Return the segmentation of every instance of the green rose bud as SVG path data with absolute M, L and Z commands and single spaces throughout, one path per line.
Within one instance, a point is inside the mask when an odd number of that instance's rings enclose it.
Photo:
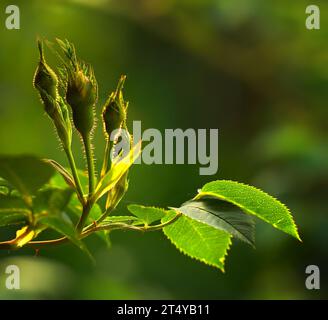
M 58 88 L 59 82 L 58 78 L 56 74 L 47 64 L 45 60 L 43 49 L 43 44 L 41 40 L 38 40 L 38 47 L 40 55 L 40 60 L 34 76 L 33 85 L 38 91 L 42 101 L 45 108 L 46 113 L 50 116 L 56 128 L 59 137 L 63 144 L 65 149 L 71 142 L 71 131 L 70 126 L 71 126 L 68 113 L 62 114 L 67 110 L 61 97 L 58 92 Z
M 72 110 L 73 122 L 76 128 L 84 138 L 89 135 L 94 125 L 94 106 L 97 100 L 97 85 L 92 71 L 90 72 L 81 69 L 77 69 L 68 73 L 67 89 L 66 94 L 66 101 L 70 106 Z
M 58 80 L 57 76 L 53 70 L 48 66 L 45 60 L 43 50 L 43 46 L 42 42 L 38 39 L 38 47 L 40 56 L 40 60 L 34 76 L 33 85 L 37 89 L 39 93 L 45 108 L 45 110 L 50 117 L 53 118 L 56 111 L 56 103 L 58 92 Z
M 104 129 L 106 136 L 110 137 L 112 132 L 122 127 L 126 120 L 127 112 L 127 106 L 128 104 L 124 102 L 123 95 L 122 91 L 126 76 L 122 76 L 119 81 L 116 91 L 111 94 L 105 104 L 103 108 L 102 116 L 103 116 Z

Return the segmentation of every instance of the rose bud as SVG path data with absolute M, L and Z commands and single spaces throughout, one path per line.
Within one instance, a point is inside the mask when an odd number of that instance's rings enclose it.
M 83 137 L 87 137 L 90 133 L 94 125 L 94 106 L 97 100 L 97 84 L 94 76 L 93 71 L 88 71 L 86 67 L 81 69 L 78 65 L 76 70 L 71 70 L 68 73 L 66 99 L 72 110 L 73 122 L 76 128 L 80 133 Z
M 111 133 L 115 130 L 120 129 L 126 120 L 127 112 L 127 103 L 124 102 L 123 95 L 122 91 L 124 82 L 127 76 L 122 76 L 119 81 L 116 91 L 111 94 L 105 104 L 103 108 L 102 116 L 103 118 L 104 128 L 105 132 L 110 139 Z
M 45 60 L 43 50 L 43 46 L 42 42 L 38 39 L 38 47 L 40 56 L 40 60 L 34 76 L 33 85 L 37 89 L 39 93 L 45 108 L 45 110 L 50 117 L 53 118 L 56 111 L 56 102 L 58 93 L 57 88 L 58 90 L 58 79 L 56 74 L 47 64 Z

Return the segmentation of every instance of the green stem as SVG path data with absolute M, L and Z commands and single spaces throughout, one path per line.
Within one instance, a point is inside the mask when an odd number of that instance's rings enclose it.
M 149 231 L 157 231 L 174 222 L 181 216 L 180 212 L 176 211 L 176 215 L 173 218 L 166 222 L 155 225 L 150 225 L 152 226 L 145 225 L 141 227 L 119 222 L 117 223 L 113 223 L 105 224 L 97 226 L 98 225 L 91 224 L 85 228 L 84 229 L 83 234 L 87 234 L 95 232 L 101 230 L 105 230 L 124 229 L 133 230 L 146 232 Z
M 85 224 L 91 209 L 92 209 L 93 203 L 92 203 L 89 198 L 88 200 L 84 207 L 83 208 L 82 214 L 77 225 L 76 229 L 79 234 L 81 233 Z
M 90 225 L 84 228 L 83 232 L 80 232 L 80 239 L 84 238 L 95 232 L 102 230 L 132 230 L 142 232 L 155 231 L 159 230 L 172 223 L 176 221 L 181 215 L 181 213 L 177 212 L 177 213 L 173 218 L 166 222 L 157 225 L 140 227 L 131 225 L 124 223 L 111 223 L 107 225 L 99 226 Z M 35 247 L 50 245 L 60 244 L 68 241 L 69 239 L 65 237 L 49 240 L 35 241 L 31 241 L 25 245 Z M 19 249 L 16 247 L 14 247 L 14 240 L 0 242 L 0 249 L 8 250 Z
M 78 174 L 74 158 L 72 151 L 70 147 L 67 148 L 65 148 L 65 152 L 67 156 L 68 160 L 72 173 L 74 181 L 76 186 L 76 190 L 79 198 L 83 205 L 84 201 L 83 190 L 81 184 Z
M 83 141 L 86 155 L 87 161 L 88 174 L 89 182 L 89 198 L 91 197 L 95 189 L 95 175 L 94 160 L 92 151 L 90 135 L 85 136 L 87 137 L 83 137 Z

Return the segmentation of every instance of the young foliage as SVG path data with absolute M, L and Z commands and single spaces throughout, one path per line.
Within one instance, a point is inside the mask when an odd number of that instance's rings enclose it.
M 291 235 L 297 239 L 300 240 L 296 225 L 295 224 L 288 208 L 278 200 L 264 192 L 254 187 L 234 181 L 229 181 L 224 180 L 220 181 L 214 181 L 204 185 L 195 199 L 201 199 L 207 196 L 211 196 L 229 202 L 238 207 L 245 212 L 253 215 L 265 221 L 274 227 Z
M 163 228 L 163 232 L 167 237 L 176 247 L 179 250 L 183 253 L 204 263 L 218 268 L 224 272 L 224 262 L 231 243 L 231 235 L 224 231 L 215 228 L 183 215 L 177 219 L 177 221 Z M 176 212 L 170 210 L 167 215 L 162 220 L 162 222 L 166 222 L 173 218 Z
M 150 225 L 154 222 L 160 220 L 165 216 L 166 212 L 162 209 L 157 208 L 153 207 L 147 207 L 139 205 L 133 204 L 128 206 L 128 210 L 138 218 L 146 225 Z
M 127 191 L 129 184 L 128 176 L 130 168 L 141 152 L 141 141 L 134 141 L 126 126 L 128 103 L 124 98 L 123 87 L 127 76 L 121 76 L 115 90 L 111 92 L 102 109 L 101 117 L 105 143 L 104 155 L 99 177 L 95 173 L 95 160 L 93 156 L 92 133 L 95 129 L 96 107 L 98 100 L 98 85 L 92 67 L 79 59 L 73 44 L 66 40 L 57 40 L 61 64 L 55 72 L 46 62 L 42 40 L 38 41 L 40 60 L 35 73 L 33 84 L 38 92 L 45 110 L 55 128 L 62 147 L 67 157 L 69 168 L 51 159 L 42 159 L 32 156 L 0 156 L 0 227 L 16 227 L 16 238 L 0 242 L 0 249 L 15 250 L 25 246 L 38 248 L 64 243 L 69 241 L 92 257 L 84 242 L 84 238 L 92 234 L 96 234 L 109 245 L 109 234 L 115 230 L 128 230 L 142 232 L 162 230 L 179 251 L 195 259 L 224 271 L 225 258 L 232 242 L 232 236 L 255 247 L 255 216 L 300 240 L 299 235 L 291 214 L 287 207 L 271 196 L 256 188 L 238 182 L 221 180 L 209 182 L 202 187 L 194 198 L 184 203 L 178 208 L 168 207 L 168 209 L 131 204 L 127 208 L 132 215 L 112 215 Z M 86 172 L 76 167 L 72 146 L 73 124 L 80 136 L 85 153 L 86 163 Z M 127 140 L 128 152 L 120 148 L 120 142 L 123 137 Z M 47 238 L 47 230 L 52 230 L 58 234 L 58 238 Z M 105 196 L 105 205 L 100 201 Z
M 229 203 L 212 198 L 204 198 L 200 200 L 192 200 L 187 202 L 177 209 L 178 211 L 192 219 L 203 223 L 214 228 L 224 231 L 241 240 L 255 247 L 255 223 L 252 217 L 242 212 L 237 208 Z

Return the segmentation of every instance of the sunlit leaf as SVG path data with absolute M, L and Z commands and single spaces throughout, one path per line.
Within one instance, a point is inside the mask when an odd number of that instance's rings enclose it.
M 233 181 L 219 180 L 205 184 L 195 199 L 201 199 L 210 196 L 229 202 L 238 207 L 246 213 L 254 215 L 270 224 L 276 228 L 287 233 L 300 240 L 298 232 L 292 216 L 288 208 L 283 204 L 273 197 L 262 191 L 254 187 Z
M 163 209 L 153 207 L 149 207 L 135 204 L 132 204 L 127 207 L 129 211 L 141 220 L 147 225 L 149 225 L 156 221 L 160 220 L 166 215 L 166 211 Z
M 114 187 L 115 185 L 130 167 L 139 156 L 141 151 L 141 140 L 131 149 L 128 155 L 121 159 L 113 162 L 112 167 L 104 176 L 100 181 L 97 186 L 95 193 L 95 199 L 99 199 L 101 197 Z
M 233 236 L 253 246 L 255 245 L 255 225 L 253 217 L 244 213 L 237 207 L 227 202 L 219 200 L 216 198 L 201 198 L 203 199 L 186 202 L 180 207 L 175 210 L 177 210 L 188 217 L 213 227 L 227 232 Z
M 223 271 L 224 271 L 224 267 L 225 257 L 231 244 L 231 237 L 228 233 L 192 219 L 184 215 L 182 215 L 173 223 L 163 228 L 163 232 L 171 242 L 175 245 L 178 250 L 187 255 L 206 264 L 216 267 Z M 176 214 L 172 209 L 162 220 L 162 222 L 166 222 L 173 218 Z

